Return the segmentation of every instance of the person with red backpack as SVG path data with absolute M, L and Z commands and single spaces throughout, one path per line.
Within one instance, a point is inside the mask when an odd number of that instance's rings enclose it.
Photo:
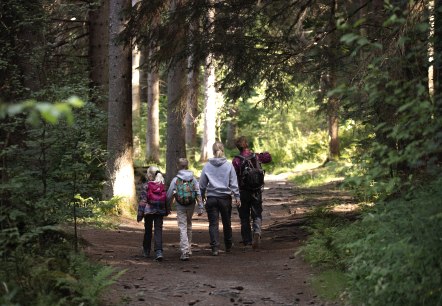
M 160 262 L 163 258 L 162 236 L 163 222 L 163 217 L 168 215 L 170 212 L 170 208 L 166 202 L 166 193 L 163 175 L 156 166 L 150 166 L 147 171 L 147 182 L 144 183 L 140 194 L 140 200 L 138 205 L 137 218 L 137 223 L 144 219 L 144 223 L 145 231 L 143 241 L 143 254 L 145 257 L 149 257 L 151 248 L 152 238 L 152 226 L 154 230 L 154 247 L 155 255 L 154 259 Z
M 241 205 L 238 209 L 241 225 L 241 234 L 244 246 L 252 245 L 254 249 L 259 248 L 261 237 L 262 215 L 262 192 L 264 184 L 264 171 L 261 167 L 261 163 L 268 163 L 273 161 L 269 152 L 265 152 L 257 154 L 252 152 L 249 148 L 248 142 L 246 136 L 241 136 L 234 142 L 240 153 L 232 161 L 232 163 L 237 175 L 240 192 Z
M 189 260 L 190 256 L 192 253 L 191 247 L 192 239 L 192 217 L 194 213 L 196 203 L 198 203 L 198 214 L 199 216 L 203 214 L 203 205 L 198 182 L 195 178 L 192 171 L 188 170 L 188 161 L 185 157 L 178 160 L 178 168 L 179 170 L 177 174 L 172 180 L 167 193 L 167 202 L 171 203 L 175 198 L 176 202 L 176 210 L 178 226 L 180 231 L 180 247 L 181 255 L 180 260 L 185 261 Z

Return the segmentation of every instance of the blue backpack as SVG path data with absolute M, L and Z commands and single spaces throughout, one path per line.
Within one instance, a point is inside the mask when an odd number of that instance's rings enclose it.
M 182 205 L 187 206 L 195 203 L 196 197 L 195 185 L 193 179 L 192 179 L 188 181 L 183 179 L 179 177 L 177 177 L 176 184 L 176 189 L 175 198 L 178 203 Z

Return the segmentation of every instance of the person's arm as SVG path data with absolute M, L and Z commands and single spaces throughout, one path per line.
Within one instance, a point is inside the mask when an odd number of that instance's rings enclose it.
M 233 164 L 230 171 L 230 186 L 229 186 L 234 195 L 235 199 L 235 204 L 238 208 L 241 204 L 240 199 L 240 194 L 239 190 L 237 177 L 236 172 L 233 166 Z
M 204 210 L 203 203 L 201 195 L 201 193 L 198 181 L 194 178 L 193 177 L 194 187 L 194 192 L 196 193 L 197 197 L 196 197 L 198 208 L 197 207 L 197 212 L 198 216 L 201 216 L 203 214 Z
M 172 198 L 173 197 L 176 186 L 176 183 L 177 177 L 174 177 L 172 180 L 167 192 L 167 202 L 171 202 Z
M 236 155 L 232 161 L 232 164 L 234 168 L 236 173 L 237 173 L 237 176 L 240 172 L 241 164 L 241 159 L 238 157 Z
M 147 204 L 147 192 L 148 184 L 146 183 L 142 185 L 142 186 L 140 194 L 140 199 L 138 203 L 137 214 L 137 222 L 139 222 L 143 219 L 144 215 L 145 208 Z
M 206 190 L 208 182 L 207 175 L 206 177 L 205 171 L 205 167 L 204 167 L 201 174 L 199 182 L 200 193 L 203 200 L 205 198 Z
M 255 155 L 257 156 L 260 163 L 265 163 L 263 164 L 270 163 L 272 160 L 272 158 L 270 153 L 268 152 L 263 152 Z

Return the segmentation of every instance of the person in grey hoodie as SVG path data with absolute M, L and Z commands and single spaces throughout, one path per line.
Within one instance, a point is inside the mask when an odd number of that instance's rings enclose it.
M 221 215 L 224 237 L 225 251 L 230 252 L 233 244 L 232 239 L 231 214 L 232 208 L 232 194 L 237 208 L 241 205 L 237 178 L 235 170 L 230 162 L 228 162 L 224 154 L 224 145 L 217 140 L 212 147 L 214 157 L 209 159 L 209 161 L 204 165 L 199 182 L 202 197 L 206 199 L 205 207 L 207 212 L 209 223 L 209 227 L 210 243 L 213 257 L 219 255 L 219 215 Z
M 176 198 L 176 204 L 177 220 L 180 233 L 180 242 L 181 260 L 185 261 L 189 260 L 190 256 L 192 253 L 191 247 L 192 239 L 192 218 L 195 208 L 195 202 L 198 202 L 198 216 L 202 215 L 203 211 L 203 205 L 200 191 L 198 181 L 195 179 L 192 171 L 188 170 L 188 160 L 184 158 L 180 158 L 178 161 L 178 168 L 179 170 L 177 174 L 172 180 L 167 192 L 167 203 L 171 204 L 177 191 L 177 184 L 185 184 L 186 194 L 191 200 L 186 199 L 185 203 L 180 203 L 177 196 Z

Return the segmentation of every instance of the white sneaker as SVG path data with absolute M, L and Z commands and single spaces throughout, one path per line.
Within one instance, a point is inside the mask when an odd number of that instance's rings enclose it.
M 181 261 L 188 261 L 189 259 L 189 253 L 183 253 L 180 258 Z

